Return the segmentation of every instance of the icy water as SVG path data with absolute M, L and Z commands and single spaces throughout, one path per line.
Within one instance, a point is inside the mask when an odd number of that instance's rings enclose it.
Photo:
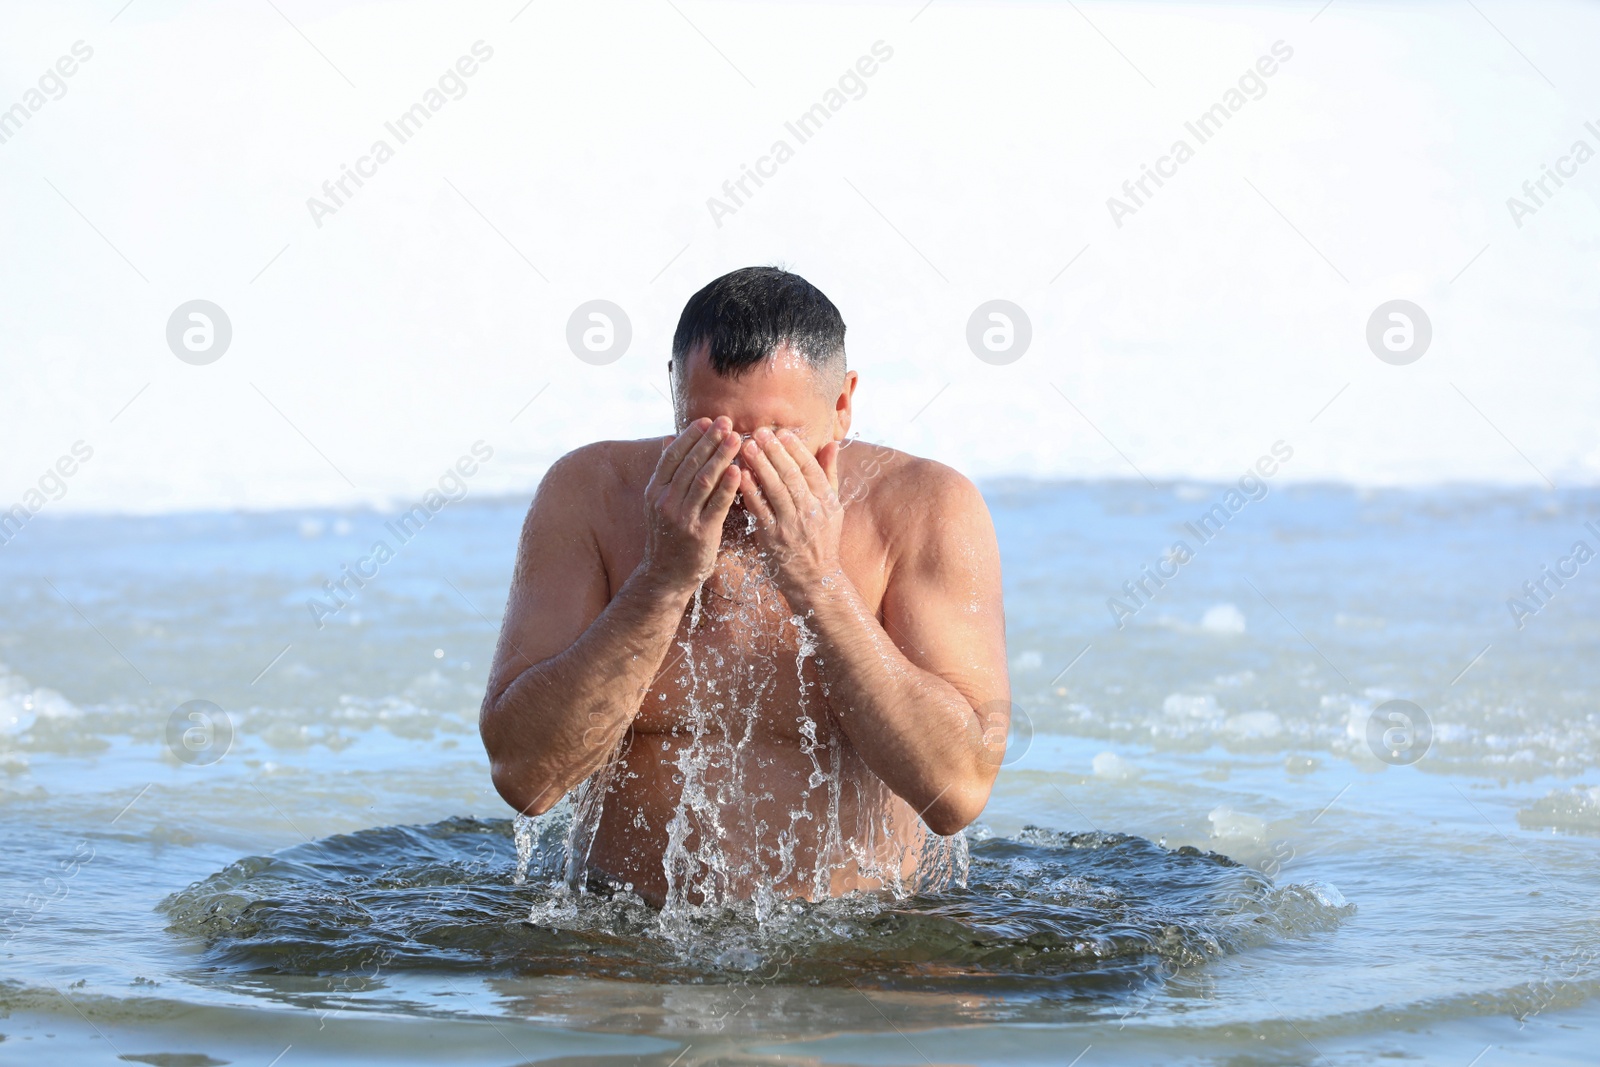
M 539 820 L 523 877 L 508 811 L 489 788 L 474 723 L 522 512 L 520 501 L 452 503 L 402 546 L 350 604 L 317 620 L 306 602 L 385 535 L 385 516 L 369 512 L 36 519 L 0 551 L 0 837 L 4 842 L 0 1063 L 742 1063 L 1355 1064 L 1400 1059 L 1440 1064 L 1593 1063 L 1600 988 L 1599 568 L 1575 543 L 1600 550 L 1600 494 L 1495 490 L 1375 491 L 1289 486 L 1230 510 L 1222 528 L 1194 529 L 1227 487 L 997 483 L 984 486 L 1002 540 L 1016 716 L 1010 753 L 988 810 L 968 835 L 965 885 L 698 919 L 692 944 L 665 934 L 657 914 L 622 895 L 567 893 L 560 868 L 567 808 Z

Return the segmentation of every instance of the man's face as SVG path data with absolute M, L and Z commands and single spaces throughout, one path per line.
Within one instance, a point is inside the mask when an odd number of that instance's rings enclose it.
M 797 433 L 813 453 L 831 440 L 843 440 L 849 429 L 856 372 L 847 372 L 842 383 L 835 383 L 826 369 L 820 372 L 802 356 L 781 345 L 772 356 L 735 377 L 720 375 L 709 365 L 709 344 L 704 342 L 691 351 L 676 377 L 678 429 L 700 417 L 729 416 L 736 431 L 747 436 L 763 426 L 775 430 L 790 429 Z

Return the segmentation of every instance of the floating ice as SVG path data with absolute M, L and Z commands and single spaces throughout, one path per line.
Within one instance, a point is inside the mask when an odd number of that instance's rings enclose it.
M 1233 839 L 1257 843 L 1266 842 L 1266 823 L 1261 818 L 1236 811 L 1228 805 L 1221 805 L 1212 810 L 1208 815 L 1212 828 L 1211 837 L 1221 839 Z
M 1242 739 L 1257 739 L 1276 738 L 1283 730 L 1283 725 L 1278 715 L 1270 710 L 1254 710 L 1230 716 L 1224 722 L 1224 730 L 1235 737 Z
M 1349 902 L 1336 887 L 1328 883 L 1317 881 L 1295 883 L 1310 893 L 1324 907 L 1336 909 L 1345 909 L 1350 907 Z
M 1589 834 L 1600 834 L 1600 788 L 1580 785 L 1567 790 L 1554 790 L 1517 814 L 1519 824 L 1528 829 L 1547 829 Z
M 57 691 L 33 685 L 25 678 L 0 664 L 0 737 L 16 737 L 29 731 L 41 720 L 63 720 L 81 718 L 81 710 Z
M 1012 669 L 1018 671 L 1037 671 L 1043 666 L 1043 657 L 1041 653 L 1035 650 L 1026 650 L 1014 657 L 1011 664 Z
M 1139 768 L 1113 752 L 1102 752 L 1093 757 L 1092 768 L 1095 777 L 1110 781 L 1123 782 L 1131 781 L 1141 776 Z
M 1218 707 L 1215 697 L 1209 694 L 1196 695 L 1176 693 L 1167 696 L 1163 702 L 1162 709 L 1167 715 L 1185 718 L 1210 720 L 1218 715 Z
M 1201 629 L 1210 633 L 1222 635 L 1233 635 L 1246 633 L 1246 620 L 1241 611 L 1232 603 L 1223 603 L 1209 608 L 1204 614 L 1200 623 Z

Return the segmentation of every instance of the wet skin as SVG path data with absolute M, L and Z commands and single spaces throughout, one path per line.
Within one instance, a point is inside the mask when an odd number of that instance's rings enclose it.
M 1003 751 L 1007 689 L 998 553 L 987 511 L 972 483 L 945 466 L 890 449 L 843 442 L 850 429 L 855 373 L 834 381 L 785 349 L 735 379 L 712 371 L 701 348 L 676 377 L 681 432 L 676 438 L 590 444 L 554 464 L 529 511 L 481 722 L 496 787 L 513 808 L 536 815 L 615 758 L 590 866 L 658 903 L 666 897 L 669 826 L 684 804 L 686 770 L 696 792 L 676 831 L 691 852 L 715 835 L 724 871 L 678 866 L 675 876 L 718 894 L 748 896 L 763 881 L 782 894 L 817 896 L 875 887 L 915 862 L 914 848 L 926 832 L 952 834 L 978 814 L 987 797 Z M 799 666 L 799 615 L 816 649 Z M 710 756 L 703 770 L 681 760 L 689 750 Z

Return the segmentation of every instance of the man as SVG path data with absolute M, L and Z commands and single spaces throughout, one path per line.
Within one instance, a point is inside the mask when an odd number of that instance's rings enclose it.
M 545 475 L 522 530 L 509 602 L 479 722 L 497 792 L 517 811 L 536 816 L 584 783 L 578 868 L 659 905 L 674 898 L 695 905 L 745 898 L 823 897 L 860 889 L 907 890 L 938 849 L 938 835 L 954 835 L 983 810 L 1003 755 L 1009 698 L 998 548 L 985 504 L 972 483 L 946 466 L 887 448 L 846 447 L 858 374 L 845 366 L 843 320 L 828 298 L 799 276 L 774 268 L 745 268 L 716 279 L 692 297 L 681 314 L 668 367 L 679 434 L 674 438 L 590 444 L 563 457 Z

